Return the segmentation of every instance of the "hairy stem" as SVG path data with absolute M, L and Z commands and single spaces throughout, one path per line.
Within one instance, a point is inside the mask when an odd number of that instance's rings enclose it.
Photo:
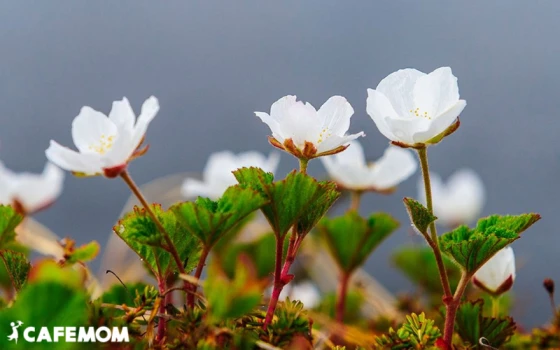
M 205 247 L 204 247 L 199 260 L 194 276 L 197 280 L 200 279 L 207 257 L 209 253 L 209 249 Z M 192 292 L 187 294 L 187 305 L 192 308 L 194 305 L 195 300 L 195 296 L 197 289 L 197 285 L 193 284 L 191 288 Z
M 129 171 L 123 171 L 120 175 L 140 202 L 146 211 L 150 216 L 163 236 L 165 241 L 167 245 L 166 249 L 172 256 L 178 268 L 179 272 L 185 274 L 185 270 L 183 264 L 175 247 L 169 235 L 165 229 L 160 221 L 152 210 L 151 207 L 141 192 L 139 188 L 133 180 L 128 172 Z M 184 285 L 186 292 L 189 287 L 189 283 L 185 281 Z
M 307 169 L 309 160 L 305 159 L 299 159 L 300 168 L 300 172 L 304 174 L 307 174 Z
M 358 211 L 360 206 L 362 193 L 361 191 L 351 191 L 351 204 L 348 210 L 350 211 L 353 210 Z
M 500 304 L 500 297 L 498 296 L 494 296 L 490 299 L 492 299 L 492 316 L 493 318 L 497 318 L 499 316 Z
M 451 301 L 446 304 L 446 313 L 444 327 L 444 343 L 451 349 L 451 344 L 454 330 L 454 326 L 457 310 L 460 305 L 462 297 L 468 284 L 471 277 L 465 273 L 463 273 L 460 280 L 454 295 Z
M 273 289 L 269 303 L 263 327 L 266 331 L 267 326 L 271 323 L 278 300 L 283 287 L 281 276 L 282 272 L 282 268 L 284 237 L 280 237 L 276 236 L 276 246 L 275 267 Z
M 346 300 L 349 282 L 350 274 L 346 273 L 347 272 L 342 272 L 340 277 L 339 284 L 339 289 L 337 298 L 336 309 L 336 321 L 342 324 L 344 321 L 344 317 L 346 304 Z
M 430 223 L 430 229 L 431 239 L 433 244 L 430 244 L 434 252 L 439 273 L 444 293 L 444 298 L 451 299 L 452 294 L 447 274 L 441 253 L 438 241 L 438 237 L 435 222 Z M 428 211 L 433 215 L 433 207 L 431 187 L 427 152 L 427 148 L 426 147 L 418 149 L 418 155 L 420 160 L 425 191 L 427 207 Z
M 160 343 L 162 342 L 165 336 L 166 332 L 166 320 L 162 318 L 159 318 L 158 323 L 157 334 L 156 341 Z M 164 278 L 161 275 L 158 279 L 158 285 L 159 293 L 162 295 L 166 292 L 166 283 Z M 166 303 L 167 295 L 160 301 L 158 313 L 161 314 L 165 314 L 166 310 Z
M 452 294 L 447 274 L 439 245 L 437 232 L 435 222 L 430 223 L 431 242 L 428 242 L 434 253 L 443 290 L 444 295 L 443 300 L 446 307 L 446 315 L 444 331 L 444 342 L 451 348 L 451 342 L 454 326 L 455 316 L 458 305 L 455 305 L 455 298 Z M 421 148 L 417 149 L 418 155 L 420 161 L 424 185 L 427 208 L 429 213 L 433 215 L 433 207 L 431 186 L 428 159 L 427 150 L 426 146 Z M 463 286 L 459 286 L 457 290 L 460 294 L 459 299 L 460 299 L 468 282 L 468 278 Z M 463 288 L 461 292 L 459 287 Z

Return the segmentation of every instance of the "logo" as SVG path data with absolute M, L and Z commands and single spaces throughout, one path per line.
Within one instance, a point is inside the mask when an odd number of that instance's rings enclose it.
M 23 329 L 23 340 L 30 343 L 70 342 L 98 342 L 102 343 L 111 342 L 129 342 L 128 327 L 113 327 L 111 328 L 102 326 L 97 328 L 93 327 L 27 327 Z M 14 341 L 18 344 L 19 332 L 18 328 L 24 323 L 19 321 L 9 323 L 12 329 L 12 333 L 8 337 L 8 341 Z
M 18 329 L 23 323 L 23 322 L 18 320 L 17 323 L 11 322 L 10 325 L 12 329 L 12 333 L 9 337 L 8 335 L 8 340 L 11 341 L 13 340 L 17 344 L 18 339 L 19 335 Z

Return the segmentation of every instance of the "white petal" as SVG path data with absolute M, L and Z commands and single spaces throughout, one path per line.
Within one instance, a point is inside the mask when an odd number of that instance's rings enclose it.
M 459 90 L 457 81 L 457 77 L 454 76 L 450 67 L 442 67 L 435 70 L 428 75 L 436 80 L 439 87 L 439 91 L 440 93 L 438 97 L 439 101 L 439 107 L 435 114 L 441 114 L 448 110 L 458 102 L 459 98 Z
M 157 97 L 151 96 L 142 104 L 141 112 L 136 122 L 136 123 L 132 140 L 132 151 L 134 151 L 139 145 L 147 130 L 149 124 L 154 118 L 157 114 L 160 108 L 159 103 Z
M 403 142 L 407 144 L 412 144 L 416 143 L 415 135 L 426 135 L 426 131 L 430 128 L 432 122 L 427 119 L 421 118 L 397 119 L 386 117 L 385 119 L 385 123 L 395 137 L 394 141 L 398 141 Z
M 279 122 L 280 122 L 287 113 L 291 106 L 297 103 L 296 99 L 297 99 L 295 95 L 288 95 L 281 98 L 272 104 L 271 108 L 270 117 Z
M 120 134 L 123 130 L 127 132 L 132 133 L 135 122 L 136 117 L 128 100 L 125 96 L 121 101 L 114 101 L 111 110 L 109 114 L 109 118 L 116 126 Z
M 6 168 L 2 162 L 0 162 L 0 204 L 12 204 L 12 196 L 13 188 L 15 184 L 15 174 L 10 170 Z
M 355 140 L 349 142 L 348 148 L 342 152 L 336 154 L 325 158 L 334 158 L 338 164 L 345 165 L 349 165 L 368 166 L 365 157 L 364 151 L 359 141 Z
M 262 122 L 268 125 L 272 133 L 272 135 L 275 139 L 281 143 L 283 143 L 285 139 L 281 133 L 279 124 L 277 120 L 273 118 L 268 114 L 263 112 L 254 112 L 256 116 L 260 118 Z
M 17 174 L 17 185 L 12 195 L 14 200 L 18 200 L 27 212 L 31 213 L 53 202 L 61 194 L 64 177 L 63 170 L 48 162 L 42 174 L 37 174 L 25 173 Z
M 496 291 L 510 276 L 515 280 L 515 256 L 512 248 L 508 246 L 499 251 L 476 272 L 474 278 L 491 291 Z
M 408 150 L 393 146 L 389 146 L 384 153 L 384 154 L 378 161 L 374 163 L 372 171 L 372 186 L 380 190 L 392 188 L 408 178 L 417 170 L 417 163 L 412 153 Z
M 185 180 L 181 188 L 181 194 L 186 198 L 195 198 L 199 196 L 203 197 L 207 197 L 211 199 L 217 199 L 222 196 L 222 195 L 225 190 L 221 191 L 217 188 L 201 181 L 194 179 L 190 178 Z
M 101 146 L 102 137 L 106 138 L 117 135 L 117 126 L 108 118 L 104 114 L 93 109 L 91 107 L 85 106 L 81 110 L 78 116 L 72 121 L 72 135 L 74 143 L 81 153 L 93 153 L 97 147 Z
M 49 148 L 45 152 L 47 158 L 56 165 L 65 170 L 84 173 L 90 175 L 102 173 L 102 166 L 99 155 L 95 153 L 88 153 L 82 154 L 65 147 L 64 147 L 52 140 L 51 140 Z
M 292 138 L 296 146 L 300 148 L 304 147 L 306 141 L 314 143 L 320 139 L 322 123 L 317 114 L 316 109 L 310 104 L 299 101 L 289 107 L 279 124 L 280 128 L 280 133 L 286 138 Z
M 359 132 L 359 133 L 343 136 L 333 135 L 327 138 L 322 142 L 315 145 L 319 153 L 321 153 L 332 150 L 338 147 L 349 144 L 349 142 L 358 138 L 365 136 L 364 132 Z
M 380 92 L 372 89 L 368 89 L 367 108 L 367 112 L 374 122 L 381 133 L 390 140 L 395 141 L 402 141 L 397 139 L 388 126 L 385 122 L 386 118 L 393 118 L 397 119 L 400 118 L 392 107 L 391 103 L 387 97 Z
M 434 213 L 438 218 L 438 223 L 441 223 L 449 227 L 453 227 L 460 224 L 467 224 L 476 220 L 480 215 L 485 199 L 485 192 L 483 182 L 475 172 L 469 169 L 460 169 L 451 176 L 445 185 L 439 176 L 431 171 L 430 175 Z M 420 180 L 418 186 L 420 197 L 425 204 L 425 200 L 424 189 L 422 180 Z
M 467 104 L 465 100 L 459 100 L 455 105 L 441 115 L 438 116 L 428 121 L 429 127 L 424 130 L 420 130 L 413 135 L 414 142 L 422 143 L 427 141 L 440 134 L 450 127 L 456 120 Z M 420 118 L 424 121 L 426 121 L 426 118 Z
M 382 80 L 377 87 L 376 90 L 386 96 L 389 100 L 395 111 L 402 117 L 410 115 L 410 110 L 414 108 L 414 98 L 413 91 L 417 80 L 421 77 L 426 75 L 426 74 L 415 69 L 401 69 L 391 74 Z
M 342 136 L 347 132 L 350 126 L 350 117 L 354 114 L 354 110 L 348 101 L 343 96 L 333 96 L 324 103 L 317 112 L 319 118 L 323 123 L 323 129 L 327 129 L 331 134 Z

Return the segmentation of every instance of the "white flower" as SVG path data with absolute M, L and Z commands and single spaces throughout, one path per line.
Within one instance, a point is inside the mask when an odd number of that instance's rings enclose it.
M 395 143 L 403 145 L 434 143 L 438 142 L 444 135 L 452 132 L 458 127 L 457 118 L 466 105 L 466 101 L 459 99 L 457 80 L 449 67 L 443 67 L 426 74 L 414 69 L 405 69 L 392 73 L 381 81 L 375 90 L 368 88 L 367 111 L 381 133 Z
M 409 177 L 417 170 L 417 164 L 413 156 L 410 151 L 394 146 L 389 146 L 385 151 L 382 157 L 372 164 L 367 164 L 362 146 L 358 141 L 351 141 L 349 146 L 344 152 L 328 157 L 321 158 L 322 161 L 330 177 L 342 187 L 347 189 L 361 191 L 371 190 L 378 191 L 385 191 L 390 190 Z
M 287 296 L 292 300 L 298 300 L 302 302 L 307 309 L 311 309 L 315 307 L 320 303 L 321 297 L 319 292 L 316 286 L 312 282 L 308 281 L 304 281 L 294 285 L 290 284 L 284 287 L 279 297 L 279 300 L 285 300 Z
M 77 117 L 72 122 L 72 137 L 78 152 L 62 146 L 52 140 L 49 147 L 46 151 L 46 155 L 49 160 L 63 169 L 85 175 L 96 175 L 103 174 L 108 177 L 115 177 L 125 170 L 128 162 L 132 159 L 142 154 L 145 150 L 137 150 L 142 142 L 148 126 L 159 110 L 158 100 L 152 96 L 142 104 L 141 112 L 137 120 L 128 100 L 124 98 L 120 101 L 113 102 L 112 108 L 108 116 L 87 106 L 83 107 Z
M 515 279 L 515 256 L 512 248 L 508 246 L 504 248 L 497 253 L 480 268 L 475 274 L 473 278 L 473 283 L 478 287 L 488 293 L 496 296 L 505 293 L 511 288 Z
M 449 227 L 454 227 L 463 224 L 467 224 L 477 219 L 480 214 L 485 201 L 485 191 L 483 183 L 479 176 L 472 169 L 461 169 L 448 178 L 447 184 L 444 184 L 439 176 L 433 172 L 430 175 L 434 214 L 438 217 L 438 221 Z M 426 203 L 423 180 L 420 179 L 418 186 L 420 200 L 424 203 Z
M 183 196 L 190 198 L 198 196 L 208 197 L 212 199 L 216 199 L 222 196 L 226 189 L 231 186 L 238 183 L 232 172 L 243 167 L 257 167 L 262 169 L 267 172 L 275 173 L 279 160 L 279 153 L 271 153 L 268 157 L 256 151 L 252 151 L 235 154 L 229 151 L 223 151 L 211 154 L 204 169 L 202 181 L 195 179 L 189 178 L 185 180 L 181 189 Z
M 355 111 L 343 96 L 334 96 L 330 98 L 317 111 L 311 104 L 296 100 L 296 96 L 288 95 L 280 99 L 272 105 L 270 115 L 263 112 L 255 112 L 256 116 L 270 127 L 273 136 L 268 138 L 272 145 L 288 152 L 301 159 L 310 159 L 343 151 L 351 140 L 364 136 L 363 132 L 350 135 L 346 135 L 350 125 L 350 119 Z
M 22 173 L 15 173 L 6 168 L 0 161 L 0 204 L 13 205 L 16 209 L 21 211 L 25 214 L 30 214 L 46 207 L 52 203 L 61 194 L 64 177 L 63 171 L 51 163 L 47 163 L 42 174 Z

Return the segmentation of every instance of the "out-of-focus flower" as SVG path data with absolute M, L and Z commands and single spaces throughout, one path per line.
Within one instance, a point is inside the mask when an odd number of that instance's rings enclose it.
M 40 210 L 46 207 L 56 200 L 62 191 L 64 176 L 64 172 L 53 164 L 47 163 L 42 174 L 34 174 L 25 172 L 21 173 L 15 173 L 8 169 L 0 162 L 0 203 L 4 204 L 13 205 L 15 209 L 25 214 L 30 214 Z
M 466 100 L 459 100 L 459 92 L 456 78 L 449 67 L 443 67 L 426 74 L 415 69 L 403 69 L 393 73 L 382 80 L 375 90 L 368 88 L 367 111 L 381 133 L 396 144 L 404 147 L 425 144 L 437 143 L 445 136 L 456 130 L 458 126 L 458 117 L 466 105 Z
M 508 291 L 512 286 L 515 279 L 515 256 L 512 248 L 508 246 L 504 248 L 497 253 L 480 268 L 475 274 L 472 280 L 475 285 L 491 295 L 498 296 Z
M 256 151 L 251 151 L 235 154 L 229 151 L 223 151 L 211 154 L 203 172 L 203 176 L 202 181 L 191 178 L 186 179 L 183 184 L 181 190 L 184 197 L 191 198 L 199 196 L 207 197 L 214 199 L 221 197 L 226 189 L 231 186 L 238 183 L 232 172 L 243 167 L 257 167 L 262 169 L 267 172 L 275 173 L 279 160 L 279 153 L 271 153 L 268 157 Z
M 275 102 L 271 107 L 270 114 L 262 112 L 255 112 L 256 116 L 269 126 L 273 135 L 268 139 L 272 145 L 288 152 L 300 159 L 308 160 L 317 157 L 334 154 L 343 151 L 350 141 L 365 135 L 361 132 L 354 134 L 346 135 L 350 125 L 350 119 L 355 111 L 343 96 L 334 96 L 330 98 L 317 111 L 311 104 L 296 100 L 296 96 L 287 95 Z
M 72 122 L 72 137 L 78 152 L 62 146 L 52 139 L 49 147 L 46 151 L 46 155 L 49 160 L 63 169 L 82 175 L 98 175 L 103 174 L 108 177 L 115 177 L 121 174 L 126 168 L 129 161 L 145 153 L 147 148 L 139 149 L 147 130 L 148 126 L 159 110 L 159 104 L 156 97 L 152 96 L 143 103 L 140 114 L 137 119 L 126 97 L 119 101 L 115 101 L 108 116 L 87 106 L 83 107 L 77 117 Z
M 304 281 L 293 285 L 289 284 L 283 288 L 278 300 L 285 300 L 287 296 L 292 300 L 298 300 L 302 302 L 307 309 L 312 309 L 320 303 L 321 297 L 319 292 L 316 286 L 312 282 L 308 281 Z
M 430 174 L 434 213 L 438 218 L 438 222 L 450 227 L 455 227 L 462 224 L 467 224 L 477 219 L 480 214 L 485 201 L 485 191 L 483 183 L 479 176 L 472 169 L 461 169 L 448 178 L 447 184 L 444 184 L 440 177 L 434 173 Z M 426 201 L 423 180 L 420 179 L 418 185 L 420 199 L 424 204 Z
M 417 163 L 410 151 L 394 146 L 389 146 L 385 151 L 382 157 L 373 163 L 367 164 L 362 146 L 358 141 L 351 141 L 349 146 L 346 151 L 331 157 L 325 157 L 321 159 L 330 177 L 340 186 L 346 189 L 358 191 L 387 191 L 392 189 L 412 175 L 417 170 Z

